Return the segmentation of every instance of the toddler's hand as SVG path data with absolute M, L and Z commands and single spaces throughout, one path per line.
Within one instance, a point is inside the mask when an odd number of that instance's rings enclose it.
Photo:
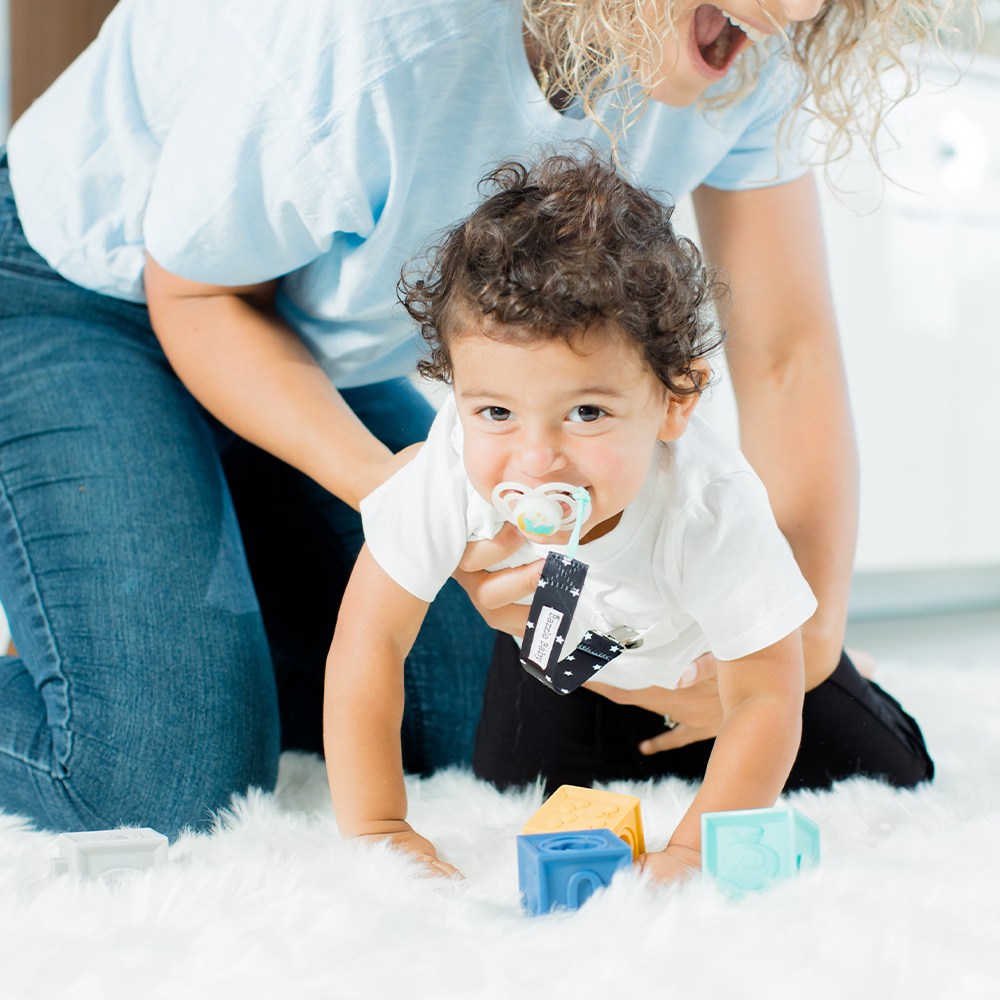
M 692 849 L 677 845 L 670 845 L 662 851 L 645 853 L 637 859 L 637 863 L 642 871 L 658 881 L 663 882 L 681 881 L 700 871 L 700 854 Z
M 516 567 L 486 573 L 486 567 L 495 565 L 510 556 L 524 545 L 524 538 L 514 526 L 508 522 L 493 539 L 470 543 L 453 576 L 466 591 L 475 608 L 491 628 L 517 637 L 525 631 L 529 607 L 513 603 L 531 596 L 536 588 L 543 564 L 542 560 Z
M 363 835 L 358 839 L 387 842 L 400 849 L 419 862 L 428 875 L 451 878 L 464 878 L 457 868 L 438 858 L 434 845 L 411 828 L 394 832 L 369 834 Z

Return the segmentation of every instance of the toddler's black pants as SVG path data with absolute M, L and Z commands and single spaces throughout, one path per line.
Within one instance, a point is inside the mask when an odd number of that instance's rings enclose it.
M 558 695 L 527 674 L 520 665 L 517 646 L 509 635 L 497 635 L 473 760 L 474 773 L 502 788 L 523 785 L 544 777 L 547 795 L 563 784 L 586 786 L 620 779 L 639 780 L 669 776 L 701 781 L 714 741 L 706 740 L 646 757 L 638 751 L 639 742 L 664 732 L 663 716 L 638 707 L 620 705 L 582 688 L 567 696 Z M 933 778 L 934 766 L 917 723 L 880 686 L 860 676 L 845 652 L 832 676 L 804 696 L 802 745 L 784 790 L 827 788 L 837 780 L 859 775 L 877 778 L 899 787 L 911 787 Z

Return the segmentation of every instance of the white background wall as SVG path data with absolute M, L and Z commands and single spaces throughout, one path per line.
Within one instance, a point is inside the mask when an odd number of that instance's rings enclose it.
M 1000 565 L 1000 318 L 995 304 L 1000 258 L 1000 67 L 981 60 L 954 89 L 927 92 L 899 108 L 892 121 L 901 148 L 885 153 L 885 168 L 899 184 L 887 186 L 877 215 L 856 215 L 846 206 L 826 205 L 831 264 L 859 428 L 864 481 L 859 566 L 876 569 L 948 565 Z

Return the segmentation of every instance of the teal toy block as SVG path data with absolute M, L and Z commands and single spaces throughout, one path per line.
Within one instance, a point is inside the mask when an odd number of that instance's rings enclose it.
M 820 834 L 818 825 L 793 808 L 771 808 L 708 813 L 702 814 L 702 845 L 703 871 L 709 874 L 725 889 L 734 894 L 765 889 L 778 881 L 794 877 L 802 869 L 817 866 L 820 860 Z
M 557 907 L 577 910 L 599 889 L 609 885 L 615 872 L 632 864 L 632 849 L 623 840 L 606 828 L 586 831 L 521 835 L 517 837 L 519 884 L 524 905 L 533 915 L 542 915 Z

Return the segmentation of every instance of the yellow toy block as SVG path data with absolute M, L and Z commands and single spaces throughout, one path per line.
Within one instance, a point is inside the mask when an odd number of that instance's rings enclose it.
M 561 785 L 523 827 L 522 834 L 552 833 L 607 828 L 622 839 L 631 848 L 633 860 L 645 852 L 640 802 L 637 797 L 570 785 Z

